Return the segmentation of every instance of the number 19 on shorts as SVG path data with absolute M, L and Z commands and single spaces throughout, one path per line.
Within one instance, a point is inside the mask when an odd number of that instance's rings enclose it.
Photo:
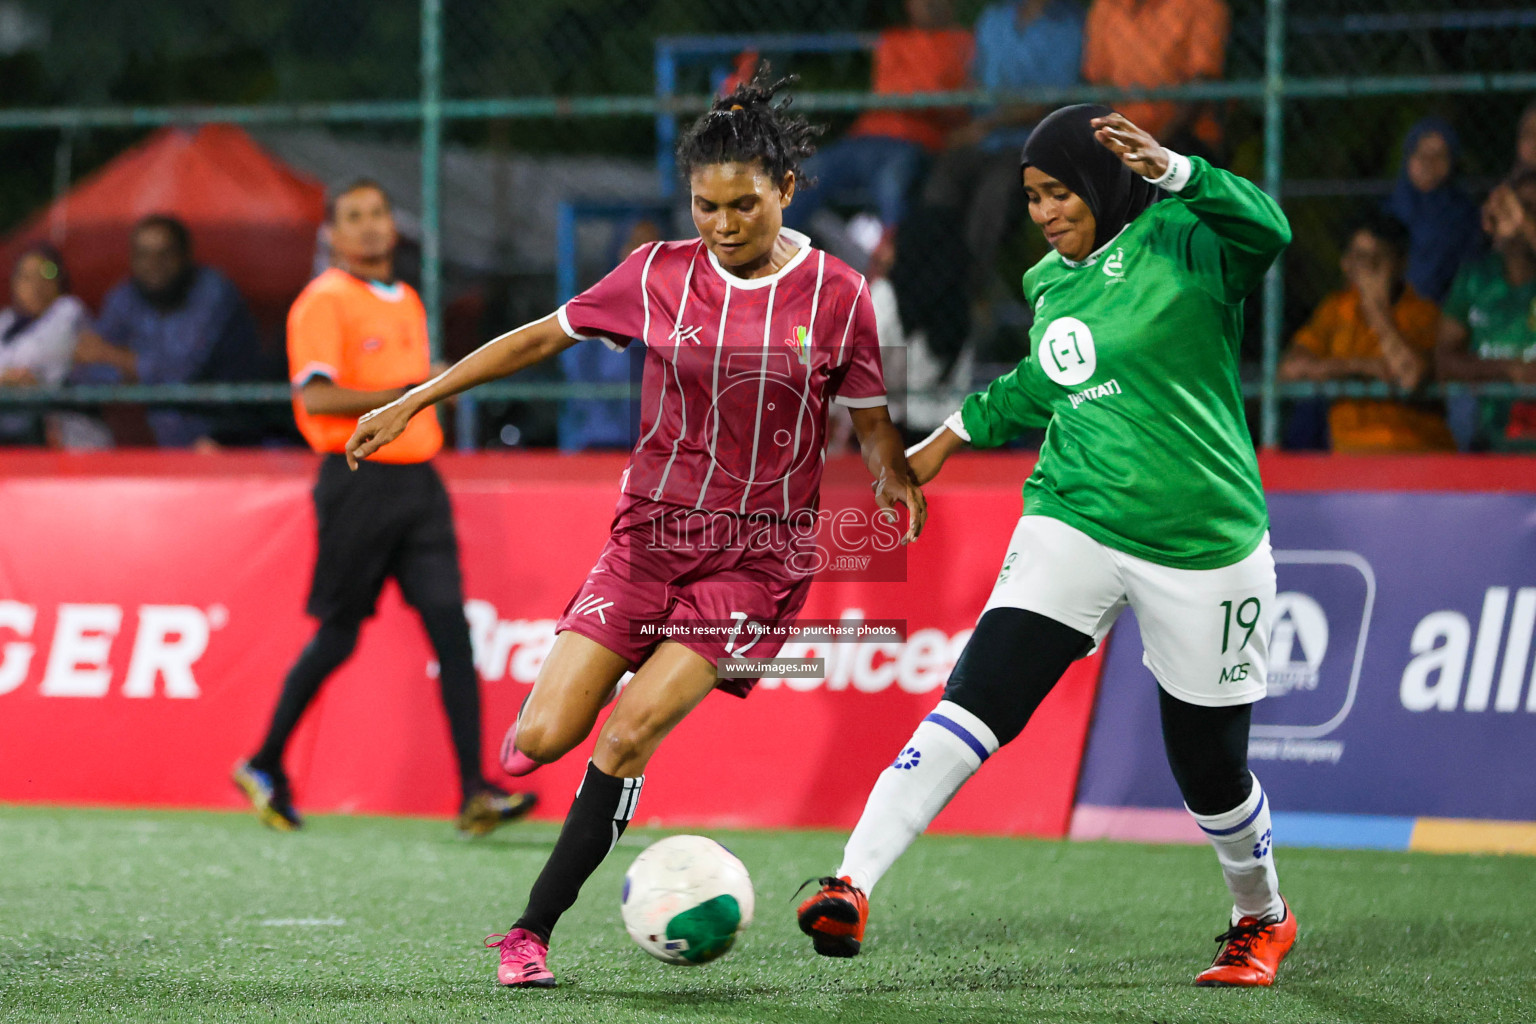
M 1240 651 L 1248 644 L 1261 620 L 1262 608 L 1260 600 L 1256 597 L 1249 597 L 1234 606 L 1234 602 L 1230 600 L 1219 602 L 1224 611 L 1224 621 L 1221 652 L 1224 656 L 1232 645 L 1231 641 L 1236 630 L 1244 630 L 1242 638 L 1234 647 Z

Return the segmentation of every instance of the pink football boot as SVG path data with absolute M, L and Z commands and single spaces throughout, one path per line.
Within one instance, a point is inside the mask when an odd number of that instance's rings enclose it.
M 501 745 L 499 761 L 503 771 L 510 776 L 518 777 L 528 775 L 541 765 L 518 750 L 515 745 L 517 722 L 515 721 L 508 730 Z
M 518 750 L 515 744 L 518 723 L 515 719 L 505 735 L 500 750 L 499 762 L 503 771 L 510 776 L 519 777 L 529 774 L 542 765 Z M 603 707 L 610 705 L 616 700 L 626 680 L 622 679 L 614 687 L 605 700 Z M 520 719 L 522 707 L 519 708 Z M 523 704 L 528 703 L 525 697 Z
M 557 981 L 546 965 L 548 946 L 533 933 L 524 929 L 514 928 L 504 935 L 489 935 L 485 941 L 486 948 L 499 948 L 500 957 L 497 975 L 498 983 L 507 987 L 552 988 L 557 986 Z

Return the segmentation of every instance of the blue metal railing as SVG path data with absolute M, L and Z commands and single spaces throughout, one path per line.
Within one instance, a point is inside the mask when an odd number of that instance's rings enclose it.
M 579 263 L 577 247 L 579 224 L 590 220 L 617 221 L 638 216 L 653 216 L 664 232 L 672 211 L 665 203 L 625 202 L 592 199 L 592 200 L 563 200 L 557 208 L 556 241 L 556 304 L 563 303 L 578 293 Z

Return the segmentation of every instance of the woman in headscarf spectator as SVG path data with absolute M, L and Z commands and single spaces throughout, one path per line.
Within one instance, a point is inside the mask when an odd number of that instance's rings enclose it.
M 1402 169 L 1384 208 L 1409 227 L 1411 240 L 1406 278 L 1420 295 L 1438 304 L 1444 297 L 1462 262 L 1478 248 L 1480 220 L 1478 206 L 1458 185 L 1455 178 L 1461 147 L 1458 135 L 1448 122 L 1438 117 L 1427 117 L 1414 124 L 1404 140 Z
M 86 306 L 69 292 L 69 278 L 58 252 L 45 242 L 26 247 L 13 266 L 10 278 L 11 305 L 0 311 L 0 387 L 53 387 L 62 384 L 72 365 L 76 348 L 83 334 L 94 336 Z M 43 440 L 40 417 L 32 412 L 0 412 L 0 444 L 39 443 Z

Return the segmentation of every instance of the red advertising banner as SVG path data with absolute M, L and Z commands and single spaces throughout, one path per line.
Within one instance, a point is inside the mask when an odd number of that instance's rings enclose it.
M 310 636 L 313 624 L 301 614 L 314 548 L 312 456 L 293 453 L 124 453 L 91 457 L 0 451 L 0 800 L 235 808 L 241 803 L 226 774 L 258 741 L 286 670 Z M 907 554 L 904 582 L 869 582 L 845 571 L 817 580 L 802 618 L 904 621 L 906 642 L 845 642 L 797 652 L 828 658 L 825 679 L 765 680 L 747 700 L 715 693 L 669 737 L 651 767 L 638 821 L 670 825 L 850 827 L 875 778 L 935 702 L 991 586 L 1020 505 L 1019 488 L 1032 460 L 1001 457 L 957 460 L 930 498 L 930 526 Z M 457 515 L 475 657 L 483 680 L 487 765 L 553 641 L 552 627 L 604 544 L 618 494 L 623 457 L 527 454 L 441 458 Z M 288 760 L 301 810 L 441 815 L 453 811 L 457 789 L 428 646 L 419 624 L 391 586 L 351 660 L 331 680 L 294 738 Z M 1098 674 L 1097 659 L 1075 666 L 1020 739 L 994 757 L 935 823 L 945 830 L 1059 836 L 1066 832 Z M 589 746 L 523 780 L 543 797 L 541 816 L 562 817 L 580 777 Z M 826 488 L 832 506 L 871 504 L 864 468 L 850 460 L 829 462 Z

